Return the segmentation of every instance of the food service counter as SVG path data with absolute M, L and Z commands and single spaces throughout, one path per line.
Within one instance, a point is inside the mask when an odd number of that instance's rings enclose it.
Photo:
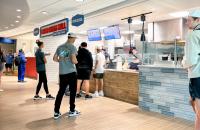
M 177 117 L 189 120 L 194 120 L 194 113 L 190 104 L 189 103 L 189 84 L 188 75 L 186 70 L 182 68 L 178 68 L 165 66 L 160 67 L 158 66 L 146 65 L 142 65 L 138 67 L 140 71 L 139 79 L 140 83 L 139 88 L 139 107 L 143 109 L 144 110 L 161 113 L 162 114 L 170 116 Z
M 123 101 L 137 105 L 138 105 L 138 95 L 139 77 L 139 73 L 135 71 L 131 70 L 119 70 L 107 69 L 106 71 L 105 69 L 104 82 L 104 93 L 106 97 L 109 97 L 114 99 Z M 93 78 L 90 82 L 90 91 L 93 93 L 95 90 L 95 83 Z

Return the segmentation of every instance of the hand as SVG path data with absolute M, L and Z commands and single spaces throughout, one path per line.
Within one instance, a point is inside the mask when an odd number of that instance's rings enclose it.
M 51 55 L 51 53 L 46 53 L 45 56 L 47 56 Z
M 59 57 L 58 60 L 60 62 L 64 61 L 66 59 L 63 57 Z

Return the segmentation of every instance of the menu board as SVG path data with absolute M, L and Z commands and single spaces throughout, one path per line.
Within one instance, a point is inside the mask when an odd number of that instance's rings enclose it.
M 109 27 L 108 27 L 104 29 L 103 28 L 104 38 L 105 40 L 118 39 L 122 38 L 121 37 L 120 33 L 119 26 L 111 26 Z
M 93 30 L 88 30 L 87 32 L 88 36 L 88 40 L 91 41 L 98 41 L 102 40 L 101 35 L 101 33 L 99 29 L 91 29 Z

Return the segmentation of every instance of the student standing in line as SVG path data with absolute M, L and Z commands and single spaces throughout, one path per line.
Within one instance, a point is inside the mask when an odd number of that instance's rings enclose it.
M 20 49 L 18 55 L 19 59 L 18 72 L 18 82 L 24 82 L 25 71 L 26 63 L 27 60 L 26 60 L 24 52 L 22 49 Z
M 76 35 L 72 33 L 68 33 L 68 40 L 63 44 L 58 47 L 55 54 L 53 59 L 54 61 L 59 63 L 59 75 L 60 81 L 58 94 L 57 94 L 55 102 L 54 115 L 54 119 L 58 119 L 61 115 L 60 111 L 60 107 L 62 100 L 64 94 L 66 90 L 66 88 L 69 84 L 70 94 L 70 110 L 68 114 L 69 117 L 77 116 L 81 113 L 79 111 L 75 110 L 75 100 L 77 88 L 77 76 L 75 64 L 79 63 L 78 62 L 76 57 L 77 53 L 77 50 L 75 46 L 73 45 L 76 39 Z
M 1 84 L 1 78 L 3 74 L 4 65 L 6 61 L 5 62 L 5 57 L 1 48 L 1 45 L 0 48 L 0 92 L 4 91 L 3 90 Z
M 45 65 L 47 62 L 44 52 L 42 52 L 42 48 L 44 48 L 44 43 L 38 40 L 37 39 L 36 44 L 37 44 L 39 48 L 37 50 L 35 54 L 36 60 L 36 66 L 37 72 L 39 75 L 39 81 L 36 89 L 36 93 L 34 97 L 34 100 L 41 99 L 43 98 L 39 96 L 39 92 L 41 88 L 43 82 L 44 89 L 46 93 L 46 99 L 55 99 L 52 95 L 51 97 L 51 93 L 50 95 L 49 92 L 47 82 L 46 69 Z
M 99 47 L 97 49 L 96 61 L 95 65 L 94 74 L 96 89 L 95 93 L 93 95 L 94 97 L 103 96 L 104 96 L 103 87 L 103 81 L 104 73 L 105 61 L 106 63 L 105 58 L 105 56 L 102 51 L 102 49 L 103 48 Z M 100 87 L 99 85 L 100 83 Z
M 196 115 L 195 126 L 195 130 L 200 130 L 200 10 L 195 10 L 191 12 L 190 11 L 187 21 L 187 27 L 188 25 L 189 29 L 194 30 L 188 34 L 187 40 L 185 48 L 185 55 L 183 61 L 183 66 L 187 68 L 188 70 L 188 76 L 190 79 L 189 90 L 191 98 L 191 104 Z
M 11 49 L 8 55 L 6 55 L 6 64 L 5 65 L 6 69 L 6 73 L 13 71 L 12 70 L 12 68 L 14 60 L 14 54 L 13 56 L 12 51 Z
M 91 73 L 93 66 L 93 61 L 91 52 L 87 49 L 87 44 L 88 43 L 85 42 L 81 43 L 81 47 L 78 52 L 77 58 L 78 62 L 77 67 L 78 78 L 77 85 L 77 93 L 76 97 L 79 98 L 81 97 L 80 90 L 81 84 L 84 85 L 85 91 L 86 92 L 85 99 L 91 99 L 92 97 L 93 96 L 89 95 L 89 83 L 90 85 L 89 81 L 90 79 Z

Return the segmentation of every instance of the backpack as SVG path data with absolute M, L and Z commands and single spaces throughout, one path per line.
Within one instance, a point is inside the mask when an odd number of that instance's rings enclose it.
M 20 57 L 18 56 L 16 56 L 14 62 L 16 66 L 19 66 L 20 62 Z
M 5 58 L 2 54 L 0 57 L 0 62 L 2 63 L 6 62 Z

